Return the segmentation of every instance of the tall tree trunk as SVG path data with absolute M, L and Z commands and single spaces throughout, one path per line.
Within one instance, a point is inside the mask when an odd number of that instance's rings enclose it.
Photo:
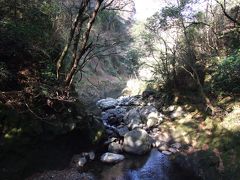
M 67 75 L 65 79 L 65 82 L 66 86 L 70 87 L 71 84 L 75 74 L 76 73 L 79 62 L 84 55 L 87 51 L 90 48 L 91 44 L 88 44 L 89 37 L 93 24 L 94 23 L 98 12 L 100 8 L 101 4 L 104 1 L 102 0 L 97 0 L 96 3 L 96 5 L 91 17 L 90 18 L 87 27 L 87 29 L 84 34 L 82 46 L 80 47 L 80 51 L 78 57 L 75 58 L 72 63 L 70 67 L 72 67 L 71 68 Z
M 71 45 L 72 41 L 74 37 L 75 33 L 77 27 L 80 22 L 84 12 L 87 6 L 90 1 L 91 0 L 83 0 L 80 7 L 77 15 L 72 24 L 69 36 L 67 43 L 64 48 L 58 60 L 57 61 L 57 65 L 56 63 L 57 69 L 57 78 L 58 80 L 60 76 L 60 72 L 62 65 L 63 61 L 67 54 Z

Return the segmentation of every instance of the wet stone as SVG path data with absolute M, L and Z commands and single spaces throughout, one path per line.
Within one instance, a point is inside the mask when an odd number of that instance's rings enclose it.
M 126 158 L 122 155 L 113 153 L 106 152 L 108 153 L 104 153 L 101 157 L 101 161 L 107 163 L 117 163 L 125 159 Z
M 173 153 L 177 153 L 177 150 L 174 148 L 170 148 L 167 150 Z
M 94 160 L 95 158 L 95 153 L 92 151 L 88 153 L 89 158 L 90 160 Z
M 175 143 L 170 146 L 177 149 L 180 149 L 182 147 L 181 143 Z
M 108 147 L 108 151 L 112 153 L 121 153 L 123 151 L 122 146 L 122 145 L 116 142 L 111 142 L 113 143 L 110 143 Z
M 167 155 L 171 155 L 173 153 L 169 151 L 162 151 L 163 154 Z
M 144 154 L 149 151 L 150 151 L 153 140 L 148 134 L 145 130 L 139 129 L 135 129 L 131 131 L 130 131 L 124 135 L 124 140 L 123 147 L 124 151 L 130 153 L 140 155 Z
M 112 130 L 108 129 L 106 129 L 106 133 L 109 135 L 115 134 L 114 133 Z
M 113 108 L 117 106 L 118 102 L 116 99 L 110 98 L 105 98 L 107 99 L 102 99 L 97 102 L 97 106 L 103 110 L 105 110 Z
M 160 151 L 164 151 L 168 150 L 168 148 L 167 144 L 160 144 L 158 147 L 158 148 Z
M 77 154 L 79 155 L 74 155 L 71 161 L 70 166 L 75 167 L 83 167 L 87 162 L 87 158 L 81 154 L 82 155 Z
M 121 128 L 120 128 L 117 130 L 119 135 L 123 137 L 125 134 L 129 132 L 128 128 L 127 127 L 123 127 Z

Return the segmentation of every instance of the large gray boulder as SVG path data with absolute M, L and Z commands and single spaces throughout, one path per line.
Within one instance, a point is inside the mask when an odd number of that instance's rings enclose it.
M 124 123 L 128 126 L 129 129 L 133 129 L 137 127 L 140 127 L 138 126 L 142 123 L 141 118 L 139 113 L 138 108 L 133 108 L 135 109 L 132 109 L 125 115 L 123 119 Z
M 124 137 L 123 150 L 126 152 L 134 154 L 141 155 L 146 153 L 149 151 L 150 151 L 153 140 L 148 134 L 145 130 L 139 129 L 135 129 L 125 134 Z
M 106 152 L 108 153 L 104 153 L 101 157 L 101 161 L 107 163 L 117 163 L 125 159 L 126 158 L 122 155 L 113 153 Z
M 105 98 L 107 99 L 102 99 L 97 102 L 96 105 L 103 110 L 105 110 L 109 109 L 114 108 L 118 105 L 118 101 L 116 99 L 110 98 Z

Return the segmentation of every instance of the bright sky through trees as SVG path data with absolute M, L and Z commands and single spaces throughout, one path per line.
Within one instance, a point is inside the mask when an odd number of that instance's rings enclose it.
M 152 15 L 164 5 L 164 1 L 160 0 L 135 0 L 136 12 L 135 18 L 138 20 L 145 20 L 146 18 L 151 16 Z
M 176 0 L 139 0 L 134 0 L 135 2 L 136 12 L 135 17 L 136 19 L 142 21 L 140 20 L 145 20 L 163 7 L 167 5 L 167 3 L 173 4 L 177 2 Z M 195 5 L 191 7 L 193 11 L 202 11 L 205 9 L 206 5 L 206 1 L 202 0 L 199 0 Z M 232 3 L 229 3 L 228 5 L 230 8 L 230 5 L 229 4 L 235 4 L 236 6 L 236 2 L 234 1 L 240 1 L 240 0 L 230 0 L 228 1 Z M 215 1 L 209 1 L 213 4 L 215 4 Z

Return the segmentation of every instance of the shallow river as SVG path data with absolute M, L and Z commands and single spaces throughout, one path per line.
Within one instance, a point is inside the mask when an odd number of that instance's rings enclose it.
M 107 165 L 100 162 L 94 162 L 88 165 L 88 171 L 94 174 L 97 179 L 104 180 L 187 180 L 191 180 L 200 179 L 193 176 L 192 174 L 181 169 L 174 164 L 172 160 L 169 160 L 168 156 L 161 153 L 157 150 L 153 149 L 149 155 L 141 156 L 127 156 L 125 160 L 117 164 L 113 165 Z

